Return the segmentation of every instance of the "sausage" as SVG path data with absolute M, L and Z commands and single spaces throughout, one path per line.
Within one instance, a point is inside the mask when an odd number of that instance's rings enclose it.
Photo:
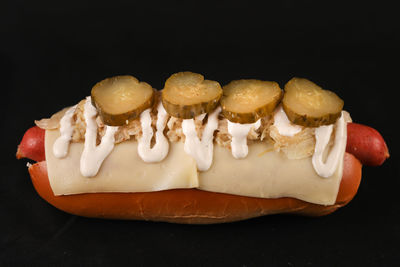
M 365 125 L 354 123 L 347 123 L 347 139 L 346 152 L 354 155 L 363 165 L 374 166 L 380 166 L 389 156 L 388 148 L 383 138 L 379 132 L 371 127 Z M 45 160 L 45 151 L 44 146 L 45 130 L 35 126 L 26 131 L 16 153 L 17 159 L 28 158 L 37 161 L 41 161 Z
M 379 132 L 373 128 L 368 126 L 356 123 L 349 123 L 347 126 L 347 130 L 348 134 L 347 141 L 346 151 L 356 156 L 360 160 L 363 165 L 372 166 L 378 166 L 382 165 L 385 160 L 389 157 L 389 153 L 388 148 L 383 138 Z
M 45 147 L 44 143 L 45 135 L 45 130 L 42 129 L 36 126 L 35 126 L 28 129 L 25 133 L 18 147 L 16 155 L 17 159 L 26 158 L 36 161 L 41 161 L 45 160 Z
M 29 167 L 29 172 L 34 186 L 39 195 L 50 204 L 65 212 L 80 216 L 100 218 L 117 219 L 163 221 L 172 223 L 205 224 L 231 222 L 267 215 L 287 213 L 311 216 L 320 216 L 329 214 L 348 203 L 355 195 L 361 180 L 361 163 L 351 154 L 345 153 L 342 179 L 335 205 L 326 206 L 314 204 L 292 198 L 265 199 L 210 192 L 194 189 L 177 189 L 144 193 L 92 193 L 58 196 L 53 194 L 47 175 L 47 166 L 45 160 Z

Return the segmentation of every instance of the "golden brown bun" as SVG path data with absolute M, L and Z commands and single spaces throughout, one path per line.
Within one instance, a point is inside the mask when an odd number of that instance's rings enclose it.
M 343 171 L 343 177 L 335 205 L 325 206 L 309 203 L 292 198 L 264 199 L 209 192 L 196 189 L 179 189 L 145 193 L 94 193 L 60 196 L 54 196 L 48 180 L 46 161 L 39 162 L 28 168 L 35 188 L 41 197 L 51 204 L 59 209 L 72 214 L 87 217 L 117 219 L 162 221 L 174 223 L 203 224 L 221 223 L 237 221 L 270 214 L 287 213 L 311 216 L 319 216 L 326 215 L 347 204 L 355 195 L 361 180 L 361 163 L 351 154 L 345 152 Z

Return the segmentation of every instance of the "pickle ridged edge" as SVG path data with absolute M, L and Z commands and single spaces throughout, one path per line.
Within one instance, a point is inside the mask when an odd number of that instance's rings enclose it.
M 103 123 L 109 126 L 121 126 L 127 123 L 126 122 L 126 121 L 130 121 L 139 118 L 141 113 L 145 110 L 153 106 L 154 104 L 154 92 L 151 97 L 139 107 L 132 111 L 116 115 L 114 114 L 110 114 L 106 112 L 102 109 L 101 105 L 97 104 L 97 103 L 92 95 L 92 103 L 96 108 L 100 117 L 101 117 Z
M 317 127 L 325 125 L 329 125 L 335 123 L 337 119 L 341 116 L 341 111 L 337 113 L 332 113 L 319 117 L 308 116 L 307 114 L 298 114 L 293 111 L 284 103 L 282 103 L 282 106 L 288 118 L 292 123 L 306 127 Z
M 162 96 L 162 101 L 164 108 L 170 116 L 171 116 L 183 119 L 190 119 L 195 118 L 195 117 L 204 113 L 208 113 L 212 111 L 218 106 L 222 93 L 221 94 L 218 98 L 208 101 L 190 105 L 182 105 L 174 104 L 170 102 L 163 97 Z
M 259 119 L 266 116 L 271 114 L 280 102 L 283 96 L 283 92 L 281 91 L 279 95 L 272 101 L 266 105 L 258 108 L 251 112 L 245 113 L 239 113 L 227 110 L 224 106 L 222 102 L 221 101 L 222 112 L 223 116 L 230 121 L 236 123 L 243 123 L 241 124 L 253 123 L 257 121 Z

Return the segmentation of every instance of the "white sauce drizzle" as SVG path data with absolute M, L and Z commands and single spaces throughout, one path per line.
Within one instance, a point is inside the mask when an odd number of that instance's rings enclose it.
M 118 128 L 113 126 L 105 126 L 106 130 L 105 134 L 102 139 L 100 145 L 96 146 L 97 132 L 97 125 L 96 120 L 97 112 L 96 108 L 92 105 L 90 95 L 86 100 L 84 108 L 84 116 L 86 124 L 85 141 L 84 145 L 84 149 L 81 156 L 80 163 L 80 170 L 82 175 L 86 177 L 92 177 L 97 174 L 102 163 L 109 154 L 110 154 L 114 147 L 114 142 L 115 140 L 114 135 Z
M 153 130 L 151 126 L 152 122 L 150 113 L 151 109 L 148 109 L 142 112 L 140 118 L 142 130 L 142 137 L 138 141 L 138 153 L 142 160 L 149 163 L 154 162 L 159 162 L 163 160 L 167 155 L 169 150 L 169 143 L 167 139 L 163 133 L 168 117 L 168 115 L 163 106 L 161 101 L 156 109 L 158 110 L 156 128 L 157 128 L 156 135 L 155 145 L 150 149 L 151 141 L 153 134 Z
M 200 141 L 197 134 L 195 126 L 194 119 L 187 119 L 183 120 L 182 125 L 182 129 L 185 136 L 185 141 L 184 148 L 185 152 L 193 157 L 197 163 L 197 167 L 199 171 L 204 171 L 208 170 L 211 166 L 213 158 L 213 135 L 214 131 L 218 128 L 218 116 L 221 111 L 221 107 L 217 107 L 213 112 L 208 115 L 208 120 L 207 124 L 204 129 L 202 136 L 202 140 Z M 199 118 L 205 118 L 203 114 L 199 116 L 203 116 Z
M 53 145 L 53 153 L 56 158 L 63 158 L 67 156 L 69 148 L 69 146 L 72 136 L 74 128 L 73 129 L 72 123 L 72 119 L 77 106 L 78 105 L 75 105 L 67 110 L 63 117 L 61 118 L 60 123 L 60 137 L 57 138 Z
M 315 129 L 316 144 L 315 147 L 314 154 L 312 158 L 312 164 L 315 170 L 319 176 L 326 178 L 332 176 L 336 169 L 340 159 L 340 152 L 342 147 L 346 145 L 347 137 L 347 129 L 345 119 L 342 111 L 341 117 L 337 120 L 336 125 L 335 140 L 330 152 L 325 163 L 323 161 L 323 156 L 324 152 L 327 148 L 333 129 L 333 125 L 321 126 Z
M 84 116 L 86 124 L 85 142 L 80 161 L 80 169 L 82 176 L 91 177 L 97 174 L 103 162 L 113 149 L 115 140 L 114 135 L 119 127 L 106 126 L 105 133 L 101 141 L 100 145 L 96 146 L 97 132 L 97 125 L 96 121 L 97 111 L 91 102 L 90 96 L 85 99 Z M 325 151 L 328 147 L 333 130 L 333 125 L 321 126 L 315 129 L 316 144 L 312 158 L 312 165 L 319 176 L 327 178 L 333 175 L 340 160 L 341 148 L 346 145 L 347 137 L 347 131 L 344 110 L 336 123 L 336 130 L 334 143 L 327 157 L 326 162 L 323 161 Z M 201 142 L 197 135 L 194 119 L 182 120 L 182 130 L 185 136 L 184 151 L 195 159 L 199 171 L 205 171 L 210 168 L 213 160 L 213 135 L 218 126 L 218 116 L 221 111 L 221 107 L 217 107 L 208 117 L 208 122 L 204 129 Z M 163 132 L 169 116 L 160 102 L 157 108 L 156 141 L 154 147 L 150 148 L 152 138 L 154 134 L 152 127 L 151 109 L 144 110 L 140 116 L 142 135 L 138 142 L 138 153 L 144 162 L 160 162 L 167 156 L 169 149 L 169 143 Z M 228 131 L 232 138 L 231 145 L 233 157 L 237 159 L 245 158 L 248 153 L 247 136 L 252 127 L 256 130 L 261 126 L 261 120 L 250 124 L 233 123 L 228 120 Z M 77 104 L 68 110 L 60 121 L 60 135 L 53 145 L 53 152 L 56 158 L 63 158 L 68 154 L 69 146 L 73 132 L 72 120 Z M 274 124 L 280 135 L 292 137 L 301 131 L 303 127 L 291 123 L 280 104 L 274 116 Z M 195 118 L 202 121 L 207 114 L 201 114 Z
M 274 122 L 273 124 L 277 129 L 280 135 L 292 137 L 298 133 L 302 130 L 302 127 L 291 122 L 288 118 L 282 106 L 283 105 L 280 105 L 275 113 L 274 118 Z
M 239 159 L 244 158 L 246 157 L 248 153 L 247 136 L 252 127 L 256 130 L 260 127 L 261 123 L 260 119 L 254 123 L 248 124 L 233 123 L 228 120 L 228 131 L 229 133 L 232 137 L 231 144 L 232 154 L 234 158 Z

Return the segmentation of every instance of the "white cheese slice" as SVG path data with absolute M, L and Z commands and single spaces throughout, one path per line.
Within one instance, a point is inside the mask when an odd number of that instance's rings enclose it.
M 58 130 L 47 130 L 45 137 L 45 150 L 49 181 L 55 195 L 64 195 L 84 193 L 105 192 L 146 192 L 164 190 L 178 188 L 194 188 L 198 186 L 198 177 L 196 163 L 191 157 L 184 152 L 183 143 L 172 143 L 170 147 L 169 154 L 164 160 L 158 163 L 145 163 L 139 156 L 137 150 L 138 143 L 135 141 L 128 141 L 115 145 L 114 149 L 104 161 L 96 177 L 88 178 L 81 175 L 79 166 L 80 162 L 80 158 L 83 150 L 83 143 L 71 143 L 68 154 L 64 159 L 59 159 L 55 157 L 52 150 L 53 144 L 60 134 Z
M 273 151 L 269 152 L 264 152 L 271 149 L 266 143 L 254 143 L 249 146 L 249 153 L 246 158 L 238 160 L 232 157 L 230 150 L 219 146 L 215 146 L 214 151 L 214 160 L 211 167 L 208 171 L 199 173 L 199 188 L 206 191 L 226 193 L 253 197 L 268 198 L 291 197 L 312 203 L 326 205 L 330 205 L 335 203 L 342 176 L 343 165 L 343 161 L 341 160 L 337 169 L 331 177 L 327 178 L 320 177 L 315 171 L 311 162 L 311 157 L 302 159 L 290 160 L 282 153 Z M 340 152 L 342 160 L 344 156 L 345 147 L 342 147 Z
M 156 163 L 144 163 L 137 154 L 137 141 L 126 141 L 117 145 L 103 163 L 98 174 L 91 178 L 83 177 L 79 171 L 80 158 L 83 148 L 83 143 L 71 143 L 68 157 L 61 159 L 56 159 L 52 152 L 53 143 L 59 135 L 59 130 L 47 130 L 45 142 L 46 158 L 50 184 L 55 195 L 63 195 L 100 192 L 146 192 L 182 188 L 198 188 L 202 190 L 254 197 L 267 198 L 292 197 L 312 203 L 324 205 L 330 205 L 335 203 L 342 176 L 343 160 L 340 161 L 338 168 L 330 178 L 321 178 L 315 171 L 311 162 L 311 157 L 298 160 L 290 160 L 282 153 L 272 151 L 264 152 L 271 149 L 266 143 L 256 143 L 249 145 L 249 153 L 245 159 L 235 159 L 229 149 L 215 145 L 212 165 L 209 171 L 197 173 L 196 162 L 188 155 L 184 151 L 183 143 L 179 142 L 170 143 L 170 152 L 162 162 Z M 344 155 L 345 146 L 341 150 L 341 159 Z

